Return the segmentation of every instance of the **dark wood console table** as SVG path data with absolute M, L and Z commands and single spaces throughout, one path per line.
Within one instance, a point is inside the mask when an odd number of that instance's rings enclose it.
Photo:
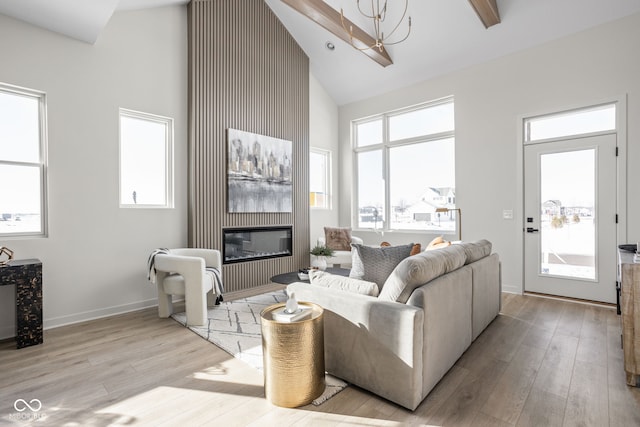
M 25 260 L 11 260 L 6 265 L 0 266 L 0 286 L 7 285 L 16 285 L 16 333 L 17 349 L 43 343 L 42 290 L 42 262 L 37 259 L 27 259 Z

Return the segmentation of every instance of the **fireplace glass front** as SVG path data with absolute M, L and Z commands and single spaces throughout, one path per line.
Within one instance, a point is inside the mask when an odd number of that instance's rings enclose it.
M 292 226 L 286 226 L 284 227 L 235 228 L 223 230 L 224 239 L 223 250 L 223 263 L 226 264 L 250 261 L 261 259 L 289 256 L 292 255 Z

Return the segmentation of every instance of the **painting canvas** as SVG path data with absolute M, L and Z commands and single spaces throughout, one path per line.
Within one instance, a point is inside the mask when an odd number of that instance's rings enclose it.
M 227 173 L 228 191 L 228 212 L 233 213 L 280 212 L 292 212 L 292 143 L 289 141 L 229 128 L 227 133 L 228 145 L 228 169 Z

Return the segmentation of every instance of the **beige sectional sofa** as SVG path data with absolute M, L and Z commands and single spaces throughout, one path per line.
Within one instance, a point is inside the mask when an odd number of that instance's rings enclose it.
M 325 362 L 327 372 L 405 407 L 414 410 L 471 344 L 498 314 L 500 309 L 501 278 L 499 256 L 491 253 L 491 242 L 483 241 L 457 244 L 445 248 L 423 252 L 405 259 L 397 265 L 380 290 L 379 297 L 363 295 L 343 290 L 302 283 L 291 283 L 289 290 L 294 291 L 298 300 L 317 303 L 325 309 Z

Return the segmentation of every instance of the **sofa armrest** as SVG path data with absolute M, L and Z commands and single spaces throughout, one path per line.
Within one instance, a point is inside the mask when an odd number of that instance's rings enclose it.
M 295 292 L 297 300 L 316 303 L 324 308 L 325 352 L 325 369 L 330 373 L 408 408 L 415 409 L 422 399 L 423 339 L 423 324 L 424 314 L 422 309 L 395 302 L 381 301 L 374 297 L 297 282 L 289 285 L 288 290 Z

